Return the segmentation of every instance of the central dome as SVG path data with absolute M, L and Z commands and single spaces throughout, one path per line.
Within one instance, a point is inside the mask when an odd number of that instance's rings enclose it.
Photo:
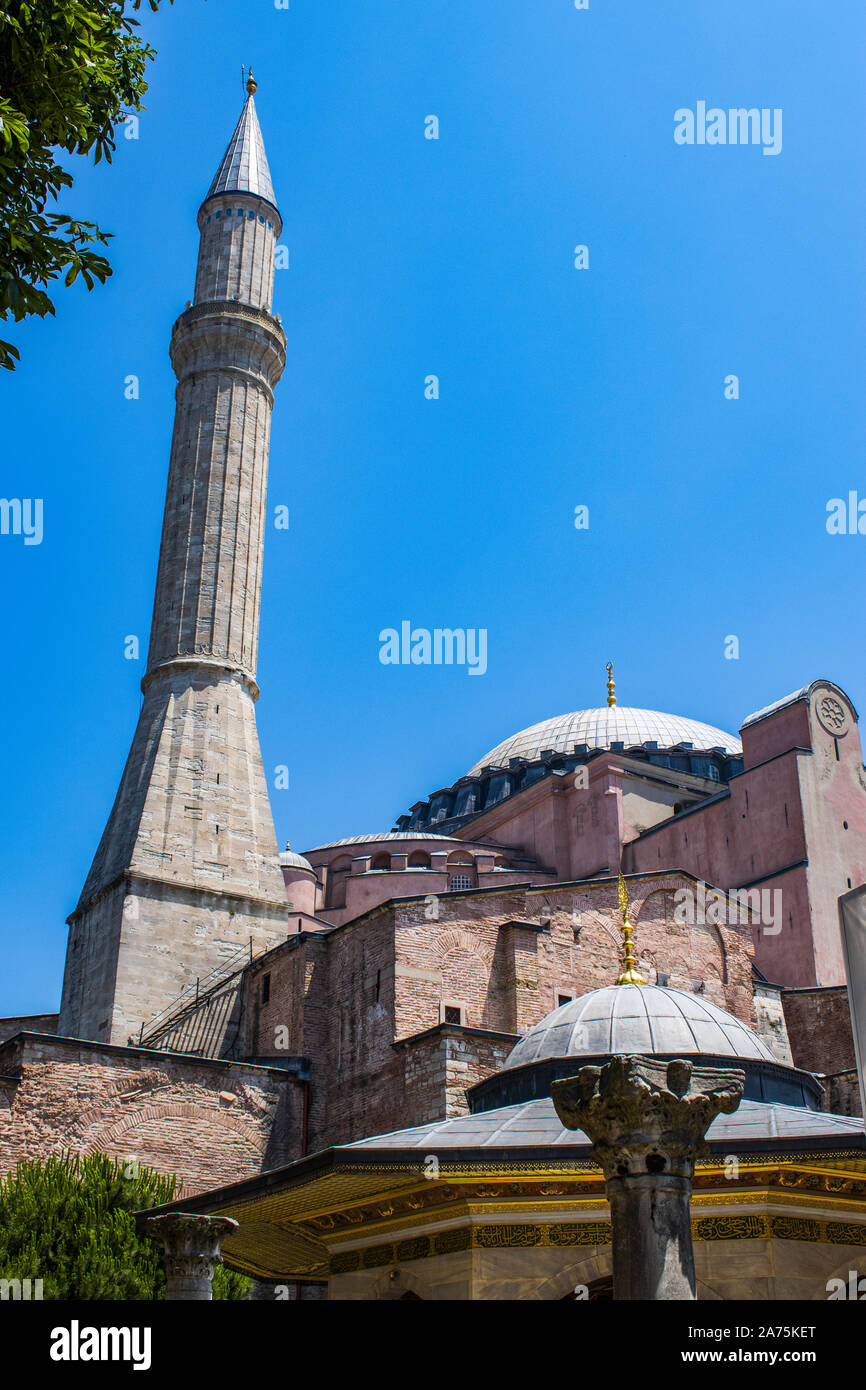
M 743 749 L 739 739 L 713 726 L 690 719 L 650 710 L 613 706 L 578 711 L 548 719 L 517 733 L 496 746 L 472 767 L 468 775 L 480 773 L 485 767 L 505 767 L 513 757 L 536 762 L 544 752 L 571 754 L 575 744 L 589 746 L 590 751 L 609 749 L 614 742 L 621 742 L 627 747 L 656 741 L 660 749 L 672 748 L 682 743 L 690 743 L 697 752 L 720 748 L 730 755 L 740 755 Z
M 503 1067 L 503 1071 L 554 1058 L 624 1054 L 707 1054 L 773 1062 L 777 1060 L 762 1039 L 733 1015 L 699 996 L 660 986 L 611 986 L 592 991 L 556 1009 L 526 1034 L 514 1047 Z

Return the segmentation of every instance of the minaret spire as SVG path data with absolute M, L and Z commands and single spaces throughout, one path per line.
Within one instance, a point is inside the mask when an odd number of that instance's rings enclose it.
M 253 98 L 258 86 L 250 73 L 245 85 L 248 94 L 236 127 L 208 192 L 208 198 L 222 192 L 250 192 L 262 198 L 276 210 L 276 201 L 262 135 Z
M 254 84 L 250 74 L 246 103 L 222 163 L 198 213 L 200 240 L 194 301 L 173 326 L 170 353 L 177 380 L 175 418 L 143 703 L 121 786 L 71 924 L 59 1028 L 67 1035 L 126 1045 L 195 978 L 204 978 L 242 950 L 259 953 L 285 938 L 288 908 L 255 721 L 256 677 L 270 426 L 274 390 L 285 366 L 286 334 L 271 313 L 275 249 L 281 226 L 253 98 Z

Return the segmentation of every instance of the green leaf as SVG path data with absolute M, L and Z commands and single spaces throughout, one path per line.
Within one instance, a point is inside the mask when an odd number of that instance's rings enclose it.
M 132 17 L 142 0 L 30 0 L 0 0 L 0 265 L 2 269 L 0 317 L 53 313 L 54 308 L 43 288 L 62 276 L 67 287 L 81 274 L 90 289 L 95 279 L 103 283 L 112 272 L 105 258 L 92 256 L 85 249 L 97 242 L 107 246 L 109 235 L 89 221 L 75 221 L 66 213 L 46 213 L 46 206 L 73 185 L 73 172 L 57 163 L 57 154 L 64 152 L 74 160 L 111 163 L 116 146 L 115 129 L 119 119 L 143 109 L 146 67 L 156 54 L 137 34 L 138 22 Z M 17 356 L 7 349 L 0 350 L 0 366 L 13 370 Z M 158 12 L 160 0 L 149 0 L 151 12 Z

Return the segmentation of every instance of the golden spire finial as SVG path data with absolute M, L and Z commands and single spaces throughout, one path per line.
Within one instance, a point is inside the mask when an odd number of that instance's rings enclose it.
M 608 674 L 607 691 L 607 706 L 612 707 L 616 706 L 615 685 L 612 674 L 613 670 L 613 666 L 612 662 L 608 662 L 606 668 Z
M 622 914 L 622 931 L 624 946 L 624 960 L 625 970 L 616 981 L 616 985 L 642 985 L 647 982 L 635 971 L 636 961 L 633 947 L 632 936 L 633 928 L 628 916 L 629 900 L 626 886 L 621 870 L 618 876 L 617 895 L 619 908 Z
M 251 96 L 256 92 L 258 84 L 253 77 L 252 70 L 250 67 L 246 84 L 246 91 Z

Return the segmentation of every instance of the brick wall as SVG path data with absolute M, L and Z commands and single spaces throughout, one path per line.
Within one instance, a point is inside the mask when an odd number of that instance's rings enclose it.
M 846 986 L 831 986 L 782 991 L 782 1000 L 794 1065 L 808 1070 L 826 1074 L 834 1074 L 855 1069 L 856 1064 L 854 1055 L 853 1038 Z
M 403 1059 L 403 1079 L 404 1093 L 401 1108 L 400 1128 L 406 1128 L 468 1113 L 466 1090 L 502 1067 L 517 1040 L 513 1035 L 497 1036 L 446 1024 L 430 1032 L 397 1045 L 398 1050 Z
M 619 970 L 621 939 L 615 880 L 572 886 L 508 888 L 411 899 L 386 904 L 326 935 L 304 935 L 270 952 L 246 974 L 245 1054 L 260 1058 L 274 1054 L 277 1036 L 289 1054 L 311 1059 L 308 1151 L 466 1111 L 465 1090 L 502 1066 L 511 1044 L 484 1042 L 484 1034 L 521 1035 L 557 1007 L 562 995 L 575 996 L 613 982 Z M 751 978 L 752 941 L 748 928 L 685 924 L 675 919 L 675 892 L 688 882 L 675 873 L 628 881 L 642 974 L 652 983 L 662 971 L 673 987 L 689 991 L 699 982 L 703 996 L 755 1027 L 757 1022 Z M 444 1003 L 461 1005 L 463 1030 L 436 1032 Z M 784 1048 L 784 1028 L 778 1019 L 774 1027 Z M 412 1047 L 393 1046 L 415 1038 Z
M 21 1158 L 38 1159 L 66 1149 L 81 1153 L 101 1150 L 113 1156 L 138 1159 L 143 1165 L 182 1178 L 184 1195 L 241 1180 L 287 1160 L 292 1136 L 299 1128 L 299 1089 L 293 1081 L 263 1068 L 233 1063 L 209 1063 L 195 1059 L 25 1035 L 0 1047 L 0 1076 L 15 1079 L 0 1084 L 0 1171 L 6 1172 Z

